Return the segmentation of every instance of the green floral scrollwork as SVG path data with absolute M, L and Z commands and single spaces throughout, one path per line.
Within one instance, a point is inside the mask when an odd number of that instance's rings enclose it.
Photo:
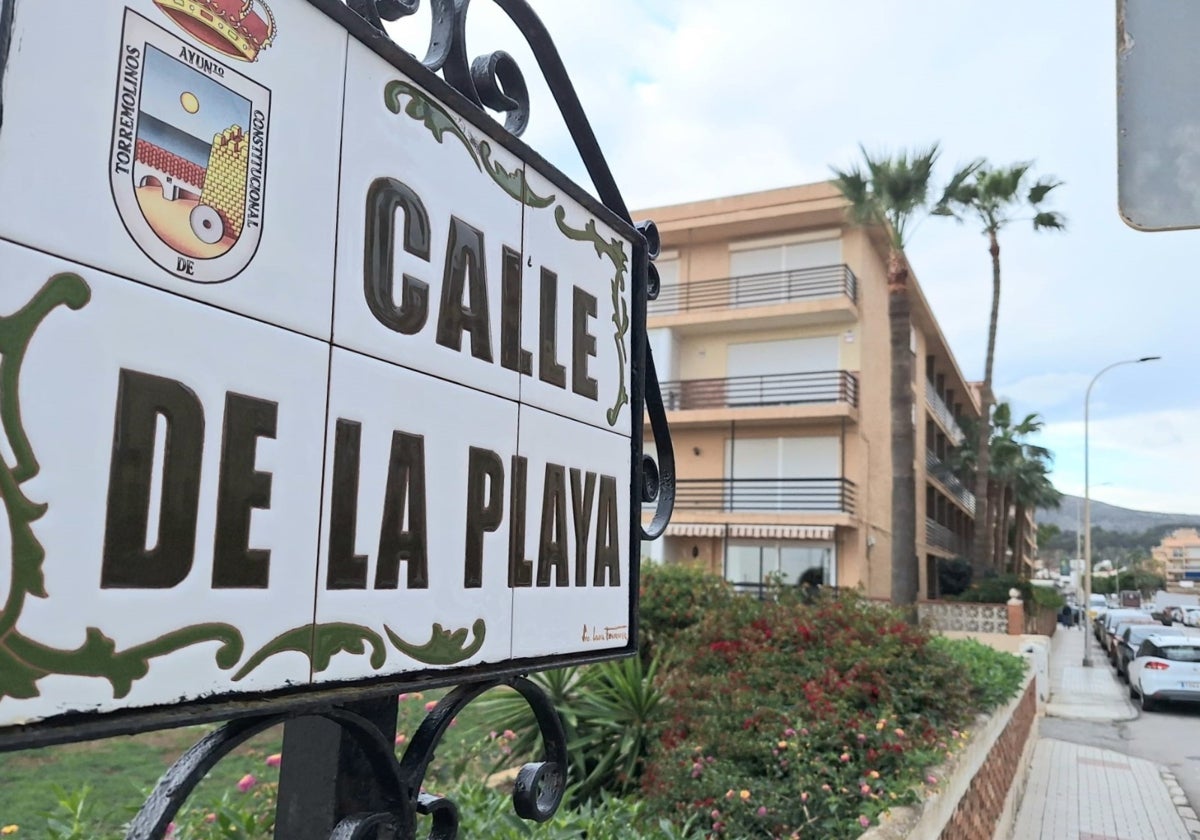
M 630 402 L 625 383 L 625 373 L 628 362 L 627 335 L 630 324 L 628 309 L 623 294 L 626 288 L 626 274 L 628 267 L 628 260 L 623 242 L 615 238 L 606 241 L 599 233 L 594 219 L 589 219 L 584 229 L 576 229 L 566 223 L 565 209 L 560 205 L 554 209 L 555 221 L 561 233 L 572 240 L 592 243 L 599 258 L 607 257 L 614 265 L 614 275 L 611 284 L 613 311 L 614 339 L 619 364 L 618 389 L 613 406 L 606 411 L 606 420 L 610 426 L 615 426 L 623 406 Z
M 386 647 L 379 634 L 367 627 L 355 624 L 334 622 L 326 624 L 307 624 L 283 632 L 268 642 L 247 660 L 234 676 L 233 681 L 239 681 L 247 676 L 272 656 L 287 651 L 299 652 L 308 656 L 314 673 L 320 673 L 327 669 L 334 655 L 343 651 L 359 655 L 365 654 L 367 645 L 371 647 L 370 664 L 376 670 L 382 668 L 386 660 Z
M 15 461 L 0 468 L 0 492 L 11 535 L 12 570 L 8 596 L 0 612 L 0 698 L 28 699 L 40 696 L 38 681 L 51 674 L 107 678 L 117 699 L 127 696 L 134 682 L 148 674 L 150 660 L 204 642 L 220 643 L 215 660 L 222 669 L 232 668 L 242 656 L 243 642 L 240 632 L 229 624 L 211 623 L 185 627 L 123 651 L 117 651 L 115 642 L 96 627 L 87 627 L 83 644 L 72 650 L 58 649 L 26 637 L 17 626 L 28 597 L 47 598 L 43 568 L 46 553 L 31 526 L 48 510 L 48 504 L 30 501 L 19 486 L 39 474 L 40 467 L 22 423 L 19 398 L 21 366 L 34 332 L 51 311 L 63 305 L 74 311 L 83 308 L 91 299 L 91 288 L 75 273 L 53 275 L 21 310 L 0 318 L 0 422 Z
M 465 627 L 454 631 L 445 630 L 440 623 L 433 623 L 430 640 L 422 645 L 414 645 L 401 638 L 385 625 L 384 629 L 389 639 L 396 648 L 410 657 L 425 664 L 444 665 L 455 664 L 464 661 L 477 653 L 481 648 L 486 635 L 486 622 L 481 618 L 475 620 L 471 628 L 474 638 L 470 645 L 465 644 L 468 631 Z
M 400 97 L 407 96 L 410 102 L 403 109 L 408 116 L 423 123 L 439 144 L 443 143 L 445 134 L 450 133 L 461 142 L 478 169 L 483 169 L 475 149 L 449 112 L 428 97 L 424 92 L 407 82 L 399 80 L 392 80 L 385 85 L 384 93 L 385 105 L 392 113 L 399 114 L 402 109 Z
M 490 143 L 482 139 L 478 145 L 479 156 L 483 162 L 484 169 L 492 178 L 509 196 L 533 208 L 540 209 L 547 207 L 555 202 L 557 196 L 553 194 L 546 197 L 538 196 L 528 185 L 524 169 L 519 169 L 509 172 L 497 161 L 492 160 Z

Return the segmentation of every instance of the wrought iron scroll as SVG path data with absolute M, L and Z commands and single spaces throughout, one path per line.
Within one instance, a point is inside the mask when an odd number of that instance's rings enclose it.
M 451 799 L 425 792 L 422 787 L 426 772 L 451 721 L 471 702 L 489 689 L 505 685 L 521 694 L 535 715 L 543 745 L 543 760 L 525 764 L 517 775 L 512 796 L 515 813 L 523 819 L 543 823 L 555 814 L 564 796 L 568 763 L 565 731 L 550 698 L 535 684 L 520 676 L 463 685 L 450 692 L 430 711 L 410 741 L 402 758 L 397 759 L 392 744 L 369 719 L 347 709 L 337 707 L 306 713 L 331 721 L 353 737 L 369 764 L 386 810 L 346 815 L 334 826 L 329 840 L 361 840 L 376 837 L 379 829 L 388 827 L 396 840 L 416 840 L 418 815 L 431 817 L 428 840 L 456 840 L 459 824 L 458 809 Z M 157 840 L 164 835 L 198 784 L 219 762 L 251 737 L 305 713 L 263 715 L 233 720 L 200 740 L 168 769 L 128 828 L 126 840 Z
M 470 0 L 430 0 L 433 21 L 428 49 L 422 63 L 430 71 L 441 74 L 445 81 L 476 105 L 506 114 L 505 129 L 518 137 L 529 123 L 529 90 L 515 60 L 506 52 L 498 51 L 469 60 L 466 44 L 466 18 Z M 560 56 L 547 29 L 526 0 L 493 0 L 517 26 L 533 53 L 602 203 L 622 220 L 634 223 Z M 651 348 L 647 342 L 645 352 L 644 396 L 658 457 L 642 456 L 642 501 L 657 503 L 651 523 L 642 529 L 643 538 L 656 539 L 664 532 L 672 513 L 675 495 L 675 467 L 672 443 Z M 348 6 L 386 37 L 383 21 L 395 21 L 417 12 L 421 0 L 346 0 Z M 651 262 L 644 281 L 648 300 L 657 299 L 660 280 L 653 263 L 660 250 L 659 234 L 651 221 L 636 226 L 646 239 Z

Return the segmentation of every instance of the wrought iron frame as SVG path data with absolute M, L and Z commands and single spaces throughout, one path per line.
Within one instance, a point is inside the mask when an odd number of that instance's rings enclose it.
M 539 822 L 551 818 L 563 799 L 567 777 L 567 743 L 562 723 L 548 696 L 525 674 L 568 661 L 557 656 L 449 673 L 378 679 L 326 690 L 282 691 L 258 698 L 221 698 L 155 709 L 92 715 L 69 715 L 45 725 L 7 730 L 0 739 L 0 752 L 220 720 L 228 721 L 195 744 L 166 772 L 129 827 L 128 840 L 158 840 L 203 777 L 238 745 L 273 726 L 284 724 L 284 761 L 277 808 L 276 837 L 296 840 L 417 837 L 418 816 L 430 816 L 430 840 L 452 840 L 458 833 L 458 810 L 451 799 L 422 791 L 424 777 L 450 721 L 467 705 L 489 689 L 505 686 L 521 694 L 532 710 L 542 736 L 543 758 L 520 768 L 511 797 L 518 817 Z M 529 123 L 530 98 L 523 74 L 510 54 L 499 50 L 468 61 L 466 21 L 470 0 L 430 0 L 433 22 L 427 54 L 419 62 L 392 41 L 383 25 L 416 13 L 421 0 L 306 0 L 459 113 L 470 116 L 476 127 L 551 178 L 560 189 L 635 241 L 631 275 L 635 342 L 631 354 L 631 539 L 630 606 L 632 623 L 628 646 L 593 655 L 569 657 L 573 665 L 635 654 L 638 540 L 659 538 L 669 521 L 675 498 L 674 456 L 660 388 L 645 329 L 647 301 L 657 298 L 660 284 L 653 262 L 661 251 L 658 232 L 652 221 L 634 224 L 553 41 L 527 0 L 495 0 L 528 42 L 596 190 L 598 201 L 517 139 Z M 399 689 L 428 688 L 457 684 L 425 718 L 399 759 L 394 752 Z M 4 74 L 17 0 L 0 0 L 0 80 Z M 649 417 L 658 460 L 642 453 L 642 413 Z M 644 527 L 637 499 L 655 505 L 651 522 Z M 486 113 L 482 108 L 505 114 L 503 127 Z M 328 784 L 332 764 L 337 782 Z

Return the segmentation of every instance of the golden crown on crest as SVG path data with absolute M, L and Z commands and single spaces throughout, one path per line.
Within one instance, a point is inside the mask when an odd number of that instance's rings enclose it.
M 157 6 L 178 25 L 198 40 L 230 57 L 249 62 L 255 61 L 262 50 L 270 46 L 276 34 L 275 18 L 265 0 L 154 0 Z

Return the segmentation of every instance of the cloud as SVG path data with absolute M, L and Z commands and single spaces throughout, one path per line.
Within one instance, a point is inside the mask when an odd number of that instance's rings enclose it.
M 1200 513 L 1200 484 L 1196 480 L 1197 468 L 1200 464 L 1200 408 L 1131 413 L 1090 422 L 1088 431 L 1090 480 L 1094 486 L 1107 485 L 1097 491 L 1097 496 L 1112 503 L 1137 509 L 1181 513 Z M 1052 478 L 1061 488 L 1082 488 L 1084 424 L 1080 421 L 1047 424 L 1037 442 L 1051 449 L 1056 457 Z

